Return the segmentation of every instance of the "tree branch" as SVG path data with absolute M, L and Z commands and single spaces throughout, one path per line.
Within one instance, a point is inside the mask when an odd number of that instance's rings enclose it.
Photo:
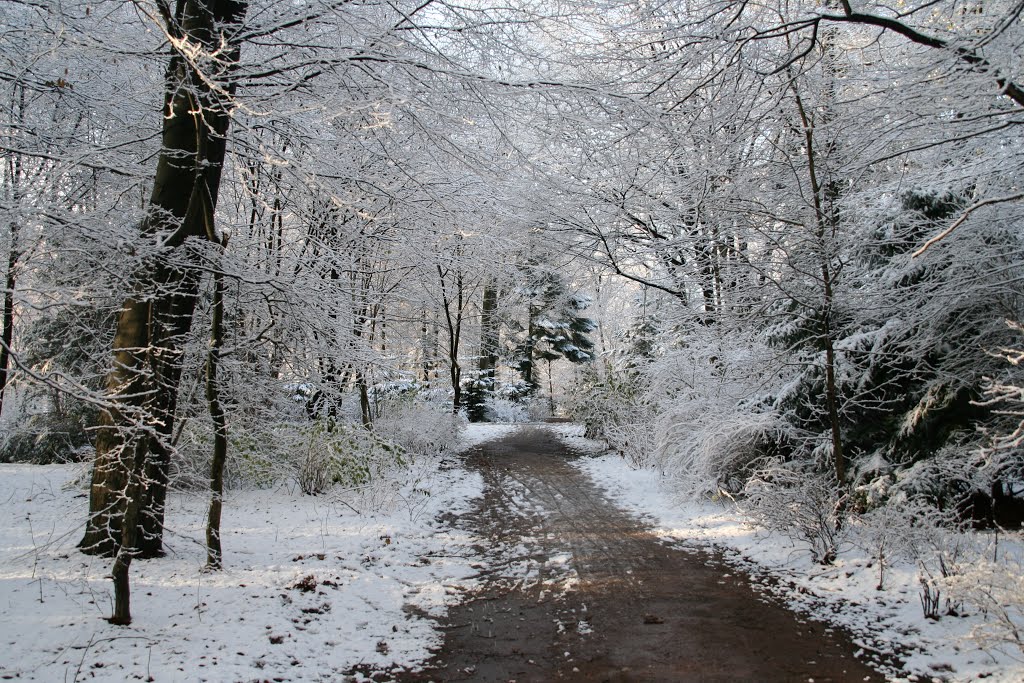
M 913 253 L 911 257 L 916 258 L 924 254 L 931 246 L 945 238 L 965 222 L 971 213 L 985 206 L 1024 199 L 1024 194 L 1011 195 L 1013 196 L 992 198 L 980 201 L 967 208 L 959 218 L 947 228 L 938 234 L 926 241 L 925 244 Z
M 945 40 L 922 33 L 895 19 L 868 14 L 853 12 L 847 2 L 843 2 L 845 14 L 839 15 L 828 14 L 820 16 L 824 20 L 841 23 L 850 23 L 873 26 L 897 33 L 915 43 L 935 49 L 951 49 L 962 60 L 981 73 L 993 73 L 996 81 L 1003 93 L 1024 108 L 1024 89 L 1002 76 L 994 66 L 974 49 L 967 47 L 953 47 Z

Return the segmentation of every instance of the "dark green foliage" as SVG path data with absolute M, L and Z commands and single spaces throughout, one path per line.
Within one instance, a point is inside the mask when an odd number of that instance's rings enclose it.
M 835 349 L 841 426 L 846 458 L 855 465 L 875 457 L 900 470 L 929 457 L 962 435 L 972 435 L 991 413 L 978 405 L 984 375 L 1002 372 L 999 362 L 985 351 L 1012 342 L 1003 321 L 1022 312 L 1007 309 L 997 281 L 980 281 L 970 276 L 971 264 L 958 260 L 956 253 L 940 245 L 919 258 L 910 253 L 960 215 L 967 202 L 963 195 L 912 192 L 905 194 L 893 219 L 873 231 L 845 262 L 828 325 Z M 824 435 L 828 428 L 825 406 L 823 334 L 826 311 L 810 309 L 794 300 L 779 303 L 772 313 L 777 323 L 766 331 L 766 340 L 777 348 L 790 350 L 797 360 L 798 373 L 769 402 L 793 425 L 809 434 Z
M 579 364 L 593 361 L 594 344 L 587 335 L 597 329 L 595 321 L 581 314 L 590 303 L 588 297 L 569 291 L 569 283 L 547 263 L 531 260 L 523 270 L 527 284 L 522 291 L 528 301 L 529 311 L 527 327 L 516 349 L 518 359 L 517 368 L 526 383 L 535 388 L 538 384 L 535 367 L 537 360 L 552 361 L 563 358 L 573 363 Z
M 91 455 L 95 428 L 99 421 L 100 409 L 83 397 L 68 395 L 45 383 L 36 381 L 23 384 L 22 403 L 40 410 L 11 420 L 11 427 L 0 445 L 0 462 L 29 462 L 42 464 L 83 460 Z M 64 375 L 74 377 L 87 389 L 96 390 L 100 388 L 109 347 L 114 315 L 112 311 L 98 306 L 84 305 L 55 309 L 55 314 L 37 318 L 27 328 L 21 338 L 20 361 L 39 376 Z
M 20 344 L 23 349 L 20 355 L 22 363 L 43 375 L 60 371 L 74 377 L 90 388 L 99 388 L 105 372 L 115 324 L 115 311 L 88 303 L 77 306 L 56 308 L 51 315 L 35 318 L 22 335 Z
M 0 462 L 18 462 L 40 464 L 49 464 L 85 460 L 92 456 L 92 433 L 90 429 L 98 422 L 98 411 L 88 404 L 79 403 L 74 410 L 66 410 L 62 413 L 48 412 L 29 416 L 17 423 L 0 442 Z
M 917 249 L 928 239 L 937 227 L 955 218 L 969 203 L 964 195 L 947 192 L 940 196 L 933 192 L 909 191 L 901 197 L 899 214 L 890 221 L 879 226 L 864 244 L 858 256 L 865 262 L 875 266 L 886 267 L 894 257 L 911 253 Z
M 494 378 L 491 376 L 471 378 L 465 385 L 464 392 L 464 404 L 466 408 L 466 414 L 469 421 L 475 423 L 488 421 L 487 416 L 487 399 L 494 394 Z

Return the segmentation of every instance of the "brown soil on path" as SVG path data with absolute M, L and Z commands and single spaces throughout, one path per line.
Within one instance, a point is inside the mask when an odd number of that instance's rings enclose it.
M 583 472 L 568 463 L 575 455 L 557 437 L 542 429 L 528 428 L 478 448 L 467 456 L 467 466 L 480 472 L 485 481 L 485 496 L 456 524 L 481 538 L 481 551 L 491 559 L 480 589 L 452 609 L 443 625 L 445 643 L 424 672 L 402 676 L 403 681 L 753 681 L 882 681 L 883 677 L 852 656 L 856 648 L 841 635 L 758 598 L 746 579 L 707 551 L 667 547 L 638 520 L 614 506 Z

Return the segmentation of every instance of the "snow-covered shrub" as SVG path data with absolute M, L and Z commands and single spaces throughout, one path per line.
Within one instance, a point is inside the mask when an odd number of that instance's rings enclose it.
M 785 438 L 786 424 L 773 413 L 761 413 L 734 411 L 716 418 L 709 414 L 705 404 L 691 402 L 675 406 L 659 418 L 655 432 L 657 458 L 674 476 L 680 490 L 690 495 L 706 496 L 731 495 L 739 493 L 764 459 L 769 456 Z
M 8 428 L 0 432 L 0 462 L 21 462 L 39 464 L 46 464 L 83 461 L 93 454 L 92 444 L 93 430 L 98 421 L 98 410 L 85 404 L 76 404 L 73 409 L 59 413 L 50 411 L 28 415 L 8 423 Z
M 601 439 L 608 444 L 608 450 L 613 451 L 624 458 L 635 467 L 645 467 L 649 465 L 655 449 L 654 433 L 651 424 L 653 416 L 627 391 L 609 382 L 594 387 L 581 399 L 571 405 L 569 416 L 575 421 L 583 422 L 585 438 Z
M 493 396 L 495 382 L 493 374 L 493 370 L 482 375 L 481 371 L 470 370 L 466 372 L 466 377 L 462 383 L 462 394 L 466 415 L 469 421 L 475 423 L 487 421 L 487 399 Z
M 619 379 L 611 368 L 604 367 L 602 372 L 595 366 L 589 366 L 579 373 L 576 384 L 570 394 L 566 405 L 570 419 L 583 425 L 585 438 L 594 439 L 604 439 L 606 426 L 627 422 L 631 406 L 635 400 L 637 392 L 635 385 L 625 377 Z
M 655 414 L 645 397 L 644 386 L 639 375 L 634 372 L 615 372 L 608 368 L 602 377 L 593 369 L 583 376 L 582 380 L 575 389 L 568 407 L 570 418 L 584 425 L 584 438 L 605 440 L 609 449 L 618 453 L 634 466 L 639 467 L 648 465 L 655 450 L 655 442 L 652 425 Z
M 403 448 L 358 425 L 333 423 L 319 420 L 303 431 L 307 437 L 304 450 L 296 463 L 295 478 L 301 490 L 308 495 L 317 495 L 325 492 L 336 483 L 346 488 L 357 488 L 368 484 L 395 469 L 406 466 L 406 456 Z
M 445 452 L 456 442 L 465 426 L 465 418 L 453 414 L 447 406 L 431 403 L 416 403 L 404 402 L 388 409 L 383 416 L 374 422 L 373 431 L 391 443 L 398 445 L 408 453 L 418 455 L 428 455 Z
M 363 486 L 407 464 L 406 450 L 386 437 L 367 430 L 359 423 L 341 423 L 328 420 L 300 420 L 265 424 L 248 424 L 242 420 L 233 421 L 229 437 L 226 482 L 229 486 L 263 488 L 294 482 L 306 493 L 322 493 L 335 484 L 351 487 Z M 184 425 L 171 469 L 172 486 L 181 489 L 201 489 L 207 486 L 212 443 L 212 427 L 206 422 L 195 420 Z
M 303 451 L 308 440 L 305 430 L 313 424 L 303 417 L 290 421 L 271 422 L 244 419 L 240 416 L 231 421 L 228 436 L 228 452 L 225 473 L 225 484 L 232 488 L 269 488 L 294 478 L 294 455 Z M 181 424 L 176 448 L 171 463 L 170 478 L 173 488 L 192 490 L 203 489 L 208 486 L 213 443 L 213 431 L 211 422 L 198 417 Z
M 635 468 L 643 467 L 652 465 L 652 455 L 655 451 L 656 443 L 653 431 L 648 423 L 634 422 L 605 425 L 604 438 L 610 449 L 616 452 Z
M 936 620 L 945 614 L 957 615 L 961 612 L 962 600 L 947 590 L 951 582 L 955 582 L 975 560 L 981 556 L 972 537 L 955 529 L 944 529 L 936 526 L 936 532 L 932 540 L 933 545 L 929 552 L 918 560 L 921 589 L 920 597 L 924 618 Z M 942 610 L 944 590 L 945 610 Z
M 978 491 L 981 485 L 974 448 L 969 440 L 952 439 L 950 443 L 931 453 L 929 457 L 916 462 L 896 471 L 894 485 L 909 496 L 927 501 L 934 507 L 951 515 L 956 512 L 964 513 L 972 493 Z
M 919 561 L 928 555 L 929 549 L 937 546 L 945 525 L 950 522 L 949 515 L 944 514 L 922 499 L 909 497 L 902 491 L 890 491 L 891 479 L 886 477 L 858 489 L 856 493 L 868 508 L 860 514 L 850 517 L 851 537 L 853 544 L 861 548 L 871 556 L 877 565 L 878 577 L 877 590 L 884 590 L 885 572 L 892 563 L 900 560 Z
M 984 615 L 984 622 L 972 629 L 969 637 L 983 648 L 996 648 L 1006 645 L 1010 645 L 1024 652 L 1024 564 L 1019 556 L 1012 555 L 996 559 L 978 559 L 965 566 L 963 572 L 947 578 L 942 582 L 952 599 L 974 607 Z M 1020 551 L 1021 534 L 1016 534 L 1017 550 Z
M 521 401 L 504 398 L 494 395 L 489 395 L 485 400 L 485 417 L 488 422 L 501 423 L 513 423 L 530 422 L 530 415 L 527 406 Z
M 310 447 L 298 464 L 297 482 L 302 492 L 308 495 L 320 495 L 328 489 L 332 482 L 332 460 L 330 452 L 322 449 Z
M 745 512 L 763 528 L 780 533 L 797 542 L 804 544 L 815 562 L 825 565 L 831 564 L 836 558 L 844 524 L 844 509 L 847 495 L 834 481 L 830 473 L 824 473 L 792 463 L 775 460 L 758 470 L 745 486 L 741 505 Z
M 553 407 L 549 398 L 545 397 L 535 396 L 528 399 L 525 403 L 525 409 L 531 421 L 542 421 L 553 416 Z
M 700 328 L 692 331 L 686 343 L 654 359 L 643 370 L 649 397 L 645 401 L 655 418 L 651 420 L 655 445 L 653 462 L 675 480 L 677 491 L 690 496 L 734 495 L 740 491 L 757 468 L 768 459 L 780 455 L 780 446 L 788 443 L 790 426 L 781 417 L 759 398 L 764 389 L 763 380 L 750 370 L 765 362 L 765 347 L 758 340 L 742 334 L 729 335 L 723 330 L 707 330 Z
M 228 432 L 229 441 L 226 472 L 226 480 L 231 486 L 240 487 L 269 488 L 291 477 L 291 455 L 303 448 L 303 435 L 299 427 L 304 422 L 286 422 L 260 425 L 245 429 L 236 422 Z M 212 431 L 208 443 L 206 463 L 212 446 Z

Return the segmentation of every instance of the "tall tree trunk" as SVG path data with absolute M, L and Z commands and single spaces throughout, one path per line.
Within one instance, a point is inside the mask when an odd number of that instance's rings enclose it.
M 177 264 L 195 259 L 189 238 L 205 240 L 207 221 L 211 221 L 218 195 L 230 118 L 229 109 L 233 83 L 220 92 L 211 91 L 210 82 L 224 82 L 238 62 L 239 45 L 223 48 L 247 10 L 245 0 L 181 0 L 176 17 L 166 17 L 170 34 L 219 56 L 201 76 L 181 54 L 172 55 L 166 77 L 162 141 L 149 208 L 140 230 L 142 239 L 160 246 L 159 252 L 134 275 L 134 293 L 127 298 L 118 317 L 113 346 L 113 365 L 105 380 L 109 403 L 100 419 L 90 493 L 90 509 L 85 534 L 79 546 L 87 554 L 117 555 L 119 563 L 127 565 L 134 556 L 154 556 L 161 553 L 168 468 L 184 337 L 190 332 L 199 286 L 198 270 Z M 127 541 L 132 546 L 116 552 Z
M 836 362 L 832 325 L 834 298 L 834 278 L 831 266 L 830 251 L 827 243 L 834 235 L 837 228 L 838 219 L 834 212 L 826 208 L 825 188 L 819 177 L 814 136 L 814 123 L 808 115 L 794 81 L 793 87 L 797 108 L 803 129 L 807 167 L 815 214 L 815 237 L 818 242 L 822 291 L 821 334 L 821 345 L 825 353 L 825 391 L 826 407 L 832 444 L 834 476 L 838 485 L 843 486 L 846 482 L 846 465 L 839 413 L 835 366 Z
M 368 384 L 365 374 L 361 371 L 357 371 L 355 379 L 358 391 L 360 403 L 361 419 L 363 426 L 367 429 L 372 429 L 373 421 L 372 409 L 369 397 Z
M 217 570 L 222 568 L 221 523 L 225 466 L 228 446 L 226 417 L 221 403 L 218 376 L 219 363 L 223 346 L 223 323 L 224 275 L 220 269 L 215 269 L 213 276 L 214 285 L 213 296 L 210 347 L 207 360 L 206 373 L 206 394 L 209 412 L 214 425 L 214 439 L 210 478 L 211 496 L 206 530 L 207 552 L 207 568 Z M 226 249 L 228 238 L 224 238 L 220 244 Z M 215 239 L 212 229 L 209 238 Z
M 498 292 L 493 280 L 488 280 L 483 289 L 481 308 L 480 354 L 478 362 L 478 375 L 469 407 L 470 419 L 479 421 L 486 419 L 486 407 L 488 398 L 492 396 L 496 389 L 496 372 L 500 334 L 497 317 Z
M 477 373 L 465 397 L 467 416 L 471 422 L 481 422 L 487 420 L 487 402 L 495 390 L 495 373 L 499 340 L 499 332 L 496 316 L 498 293 L 492 278 L 484 283 L 480 313 L 480 326 L 479 353 L 477 363 Z
M 442 301 L 448 335 L 447 353 L 448 357 L 449 372 L 453 393 L 453 413 L 458 414 L 461 408 L 461 377 L 462 369 L 459 358 L 461 327 L 465 303 L 465 289 L 463 277 L 461 271 L 456 271 L 454 286 L 454 300 L 450 297 L 446 282 L 446 277 L 449 271 L 438 265 L 437 270 L 440 280 Z M 453 303 L 455 308 L 453 313 L 452 309 Z
M 695 240 L 694 249 L 694 260 L 697 267 L 703 302 L 704 315 L 699 318 L 702 324 L 707 325 L 713 324 L 717 313 L 715 291 L 715 284 L 714 245 L 711 236 L 704 233 L 699 225 L 691 230 L 691 237 Z
M 522 351 L 522 357 L 519 365 L 522 379 L 529 393 L 533 394 L 537 386 L 534 380 L 534 355 L 536 336 L 535 319 L 537 312 L 531 303 L 529 310 L 527 336 Z
M 10 244 L 4 292 L 2 318 L 2 332 L 0 332 L 0 414 L 1 416 L 9 377 L 9 370 L 14 328 L 14 292 L 17 282 L 17 270 L 20 258 L 20 253 L 17 247 L 19 227 L 16 223 L 12 222 L 10 229 Z
M 14 292 L 17 282 L 17 270 L 21 256 L 18 246 L 20 226 L 16 219 L 10 222 L 9 246 L 2 316 L 2 332 L 0 332 L 0 415 L 2 415 L 3 405 L 9 378 L 9 370 L 14 327 Z M 21 197 L 22 155 L 14 152 L 7 159 L 7 182 L 10 193 L 11 206 L 17 208 Z M 24 124 L 25 104 L 24 86 L 17 85 L 18 92 L 17 105 L 12 101 L 12 109 L 17 106 L 19 123 Z
M 498 293 L 493 281 L 489 281 L 485 286 L 483 291 L 481 309 L 481 329 L 480 352 L 478 367 L 480 381 L 489 391 L 493 391 L 499 341 L 499 333 L 496 314 L 497 308 Z
M 144 501 L 146 441 L 146 436 L 140 435 L 132 444 L 124 444 L 120 454 L 125 456 L 122 463 L 126 471 L 125 499 L 120 541 L 111 570 L 111 575 L 114 586 L 114 603 L 113 612 L 109 620 L 112 624 L 127 625 L 131 623 L 129 570 L 132 561 L 138 553 L 139 536 L 141 524 L 140 515 Z
M 547 376 L 549 388 L 549 411 L 551 416 L 554 417 L 555 415 L 556 408 L 553 385 L 552 360 L 547 358 Z

